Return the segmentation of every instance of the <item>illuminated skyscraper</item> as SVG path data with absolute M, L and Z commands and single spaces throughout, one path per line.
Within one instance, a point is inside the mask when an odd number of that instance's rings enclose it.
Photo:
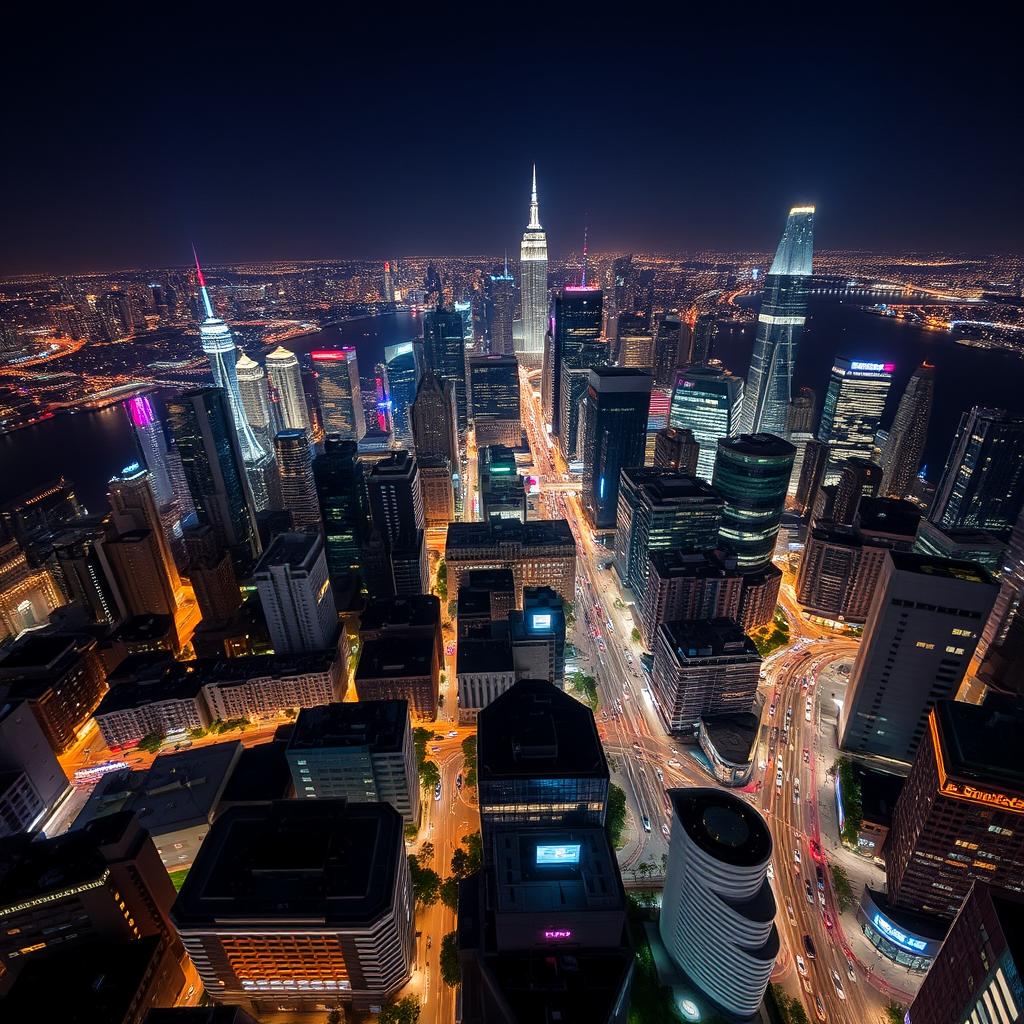
M 391 262 L 385 261 L 384 265 L 383 284 L 383 299 L 385 303 L 392 304 L 395 302 L 395 292 L 392 274 Z
M 299 429 L 305 431 L 307 437 L 311 437 L 311 427 L 298 358 L 290 351 L 280 346 L 266 357 L 266 367 L 269 378 L 274 387 L 279 403 L 281 419 L 286 429 Z
M 929 515 L 930 521 L 945 529 L 982 529 L 1004 536 L 1009 535 L 1024 503 L 1024 418 L 1011 415 L 1004 410 L 976 406 L 962 416 Z
M 323 526 L 326 559 L 332 584 L 339 596 L 345 592 L 345 581 L 349 574 L 359 567 L 361 546 L 369 534 L 369 513 L 362 464 L 358 461 L 356 441 L 328 434 L 324 442 L 324 451 L 313 460 L 313 471 Z
M 137 444 L 143 463 L 150 473 L 152 490 L 158 508 L 165 506 L 173 501 L 174 494 L 169 472 L 166 440 L 161 424 L 155 414 L 150 398 L 143 394 L 130 399 L 125 403 L 125 407 L 134 428 Z
M 856 360 L 838 357 L 834 360 L 819 427 L 818 438 L 830 446 L 830 472 L 836 476 L 844 463 L 852 456 L 872 460 L 875 444 L 875 437 L 888 395 L 895 367 L 893 363 Z
M 364 436 L 366 429 L 359 377 L 356 351 L 353 346 L 346 346 L 339 350 L 320 350 L 310 353 L 317 375 L 317 387 L 325 433 L 334 433 L 358 441 Z
M 516 353 L 520 362 L 528 366 L 537 367 L 541 366 L 548 315 L 547 268 L 548 263 L 546 234 L 539 221 L 539 206 L 536 179 L 536 169 L 534 165 L 530 210 L 530 220 L 522 239 L 520 263 L 520 282 L 523 334 L 521 349 Z
M 881 460 L 882 471 L 881 494 L 902 498 L 906 497 L 914 477 L 919 469 L 931 414 L 934 390 L 934 366 L 925 361 L 912 375 L 901 398 Z
M 394 437 L 404 440 L 411 439 L 411 429 L 409 410 L 415 399 L 419 380 L 419 375 L 412 342 L 408 342 L 385 347 L 385 361 L 391 406 Z
M 420 383 L 415 399 L 409 410 L 412 435 L 417 456 L 433 455 L 445 457 L 453 471 L 458 471 L 459 453 L 454 393 L 451 383 L 438 377 L 432 370 L 428 370 Z
M 273 426 L 265 371 L 258 363 L 243 354 L 236 363 L 236 372 L 244 411 L 248 422 L 254 431 L 262 446 L 270 453 L 273 449 L 273 436 L 276 432 Z
M 438 378 L 451 384 L 454 390 L 458 426 L 460 431 L 464 431 L 467 423 L 467 399 L 464 324 L 462 316 L 458 312 L 440 308 L 427 312 L 423 318 L 424 339 L 423 344 L 426 364 Z
M 743 381 L 726 370 L 699 365 L 677 372 L 669 416 L 669 427 L 691 431 L 699 446 L 697 475 L 708 481 L 713 475 L 718 440 L 736 436 L 743 400 Z
M 246 417 L 236 372 L 237 354 L 235 343 L 230 330 L 225 322 L 215 316 L 202 270 L 196 257 L 196 268 L 201 297 L 207 318 L 200 324 L 200 334 L 203 351 L 208 357 L 216 386 L 223 389 L 236 426 L 241 454 L 247 466 L 259 463 L 267 454 L 259 443 Z
M 296 528 L 320 526 L 320 516 L 313 474 L 311 450 L 307 436 L 301 429 L 280 431 L 274 440 L 280 481 L 282 503 L 286 511 L 292 512 L 293 522 Z
M 747 434 L 769 433 L 784 437 L 788 434 L 787 424 L 793 374 L 801 332 L 806 318 L 806 282 L 812 270 L 814 206 L 800 206 L 791 209 L 784 232 L 765 283 L 754 346 L 747 378 L 740 431 Z

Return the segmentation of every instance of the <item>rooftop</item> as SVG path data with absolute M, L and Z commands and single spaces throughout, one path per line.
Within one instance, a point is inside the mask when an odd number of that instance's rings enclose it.
M 288 749 L 294 750 L 365 746 L 380 752 L 401 750 L 409 730 L 409 708 L 405 700 L 372 700 L 346 703 L 335 703 L 311 708 L 301 709 L 293 729 Z
M 364 641 L 355 675 L 357 684 L 360 679 L 397 678 L 409 676 L 430 676 L 434 665 L 435 641 L 432 636 L 410 636 L 402 639 L 399 645 L 392 637 Z
M 165 754 L 156 758 L 149 769 L 136 771 L 126 768 L 102 777 L 75 822 L 77 828 L 93 820 L 122 811 L 132 811 L 144 827 L 155 837 L 211 821 L 230 774 L 242 752 L 242 743 L 236 740 Z
M 856 516 L 856 524 L 860 530 L 866 533 L 885 534 L 913 538 L 922 520 L 921 510 L 909 502 L 897 499 L 876 497 L 875 498 L 863 497 L 859 503 Z
M 276 536 L 260 558 L 254 570 L 254 575 L 271 568 L 287 566 L 296 569 L 308 568 L 314 558 L 322 543 L 317 535 L 301 533 L 281 533 Z
M 567 520 L 537 520 L 524 523 L 514 519 L 502 519 L 489 522 L 451 522 L 447 528 L 446 551 L 451 552 L 459 549 L 502 544 L 521 544 L 528 547 L 555 546 L 571 546 L 575 551 L 575 542 Z
M 660 578 L 692 577 L 712 575 L 723 576 L 729 573 L 737 574 L 735 557 L 723 551 L 713 551 L 689 553 L 676 550 L 653 550 L 649 555 L 652 571 Z
M 782 459 L 795 457 L 796 449 L 791 443 L 775 435 L 767 433 L 741 434 L 737 436 L 720 438 L 718 442 L 719 451 L 724 449 L 734 454 L 762 459 Z
M 609 771 L 592 712 L 585 706 L 545 680 L 520 680 L 481 711 L 478 720 L 478 762 L 480 780 L 487 781 L 502 778 L 529 777 L 590 777 L 608 779 Z
M 515 588 L 514 575 L 511 569 L 502 568 L 482 569 L 471 570 L 462 577 L 462 588 L 480 589 L 491 592 L 496 591 L 514 593 Z
M 244 927 L 248 920 L 284 919 L 341 927 L 369 926 L 389 910 L 396 873 L 405 857 L 402 818 L 390 805 L 381 803 L 348 804 L 340 800 L 295 801 L 285 800 L 229 809 L 212 825 L 174 906 L 172 916 L 180 930 L 216 924 L 219 928 Z
M 945 559 L 913 553 L 892 551 L 890 556 L 896 569 L 902 572 L 960 582 L 996 585 L 988 570 L 974 562 L 952 559 Z
M 144 643 L 150 641 L 163 639 L 174 632 L 175 621 L 173 616 L 169 615 L 151 613 L 132 616 L 124 621 L 110 636 L 110 640 L 114 642 L 133 643 Z
M 15 674 L 43 673 L 57 669 L 62 661 L 71 659 L 81 638 L 65 635 L 30 635 L 13 644 L 4 657 L 0 658 L 0 678 L 8 673 Z
M 373 599 L 369 601 L 360 618 L 360 632 L 371 631 L 401 626 L 416 627 L 437 626 L 440 622 L 440 600 L 436 595 L 418 594 L 401 597 Z
M 238 803 L 249 803 L 288 798 L 291 793 L 291 775 L 285 755 L 286 743 L 278 740 L 276 734 L 274 741 L 254 745 L 243 749 L 230 774 L 219 801 L 219 808 Z
M 998 787 L 1024 796 L 1024 768 L 1017 745 L 1024 730 L 1024 702 L 1001 701 L 979 705 L 947 700 L 937 702 L 934 710 L 943 759 L 947 774 L 955 779 L 988 787 Z
M 112 674 L 107 679 L 111 685 L 96 711 L 95 717 L 166 701 L 196 699 L 201 692 L 205 678 L 202 672 L 196 670 L 196 663 L 173 661 L 169 663 L 156 661 L 139 669 L 152 668 L 150 673 L 138 672 L 133 679 L 125 670 L 123 661 L 118 667 L 119 678 Z
M 711 856 L 726 864 L 745 867 L 767 864 L 772 850 L 771 835 L 761 815 L 742 799 L 723 790 L 699 787 L 668 790 L 668 794 L 673 806 L 676 818 L 696 845 Z
M 719 505 L 723 505 L 723 499 L 709 484 L 702 480 L 671 469 L 659 467 L 641 467 L 622 470 L 623 480 L 639 490 L 649 504 L 657 504 L 687 500 L 701 500 Z
M 734 764 L 750 763 L 752 750 L 759 729 L 759 717 L 749 712 L 701 717 L 701 728 L 722 758 Z
M 490 623 L 489 635 L 462 638 L 458 641 L 456 660 L 456 673 L 460 675 L 465 674 L 514 672 L 514 664 L 507 621 Z
M 717 618 L 711 620 L 687 622 L 681 621 L 663 623 L 658 630 L 665 637 L 679 661 L 696 660 L 712 657 L 742 657 L 760 661 L 756 647 L 751 639 L 735 621 L 727 618 Z

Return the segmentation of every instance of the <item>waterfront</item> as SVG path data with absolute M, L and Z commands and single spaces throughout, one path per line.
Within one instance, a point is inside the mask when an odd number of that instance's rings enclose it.
M 801 342 L 794 384 L 814 387 L 820 412 L 833 356 L 838 355 L 895 362 L 896 374 L 884 423 L 890 420 L 908 377 L 922 360 L 928 359 L 937 365 L 934 412 L 925 457 L 930 480 L 937 481 L 961 413 L 974 403 L 1001 406 L 1024 414 L 1024 360 L 1004 351 L 977 349 L 957 344 L 948 333 L 929 331 L 911 323 L 867 314 L 853 304 L 816 301 Z M 107 480 L 136 456 L 131 432 L 119 404 L 99 411 L 63 416 L 0 437 L 0 502 L 64 474 L 73 483 L 81 501 L 93 512 L 104 510 Z M 395 313 L 353 320 L 289 340 L 287 347 L 301 356 L 316 349 L 356 345 L 362 377 L 370 377 L 374 363 L 383 360 L 384 347 L 420 336 L 420 319 L 412 313 Z M 720 332 L 715 353 L 733 371 L 744 376 L 753 344 L 754 324 Z M 261 360 L 267 350 L 249 347 L 249 355 Z

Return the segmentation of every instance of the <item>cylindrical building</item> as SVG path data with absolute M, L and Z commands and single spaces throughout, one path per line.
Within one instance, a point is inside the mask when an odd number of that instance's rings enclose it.
M 772 838 L 762 817 L 747 803 L 726 791 L 710 788 L 671 789 L 672 823 L 660 926 L 661 938 L 674 961 L 711 1001 L 728 1013 L 743 1018 L 752 1017 L 761 1005 L 779 949 L 779 935 L 774 923 L 777 904 L 766 876 L 772 850 Z
M 712 484 L 725 501 L 719 539 L 736 552 L 738 568 L 743 572 L 755 572 L 771 564 L 795 456 L 795 447 L 776 435 L 762 433 L 720 438 L 717 445 Z

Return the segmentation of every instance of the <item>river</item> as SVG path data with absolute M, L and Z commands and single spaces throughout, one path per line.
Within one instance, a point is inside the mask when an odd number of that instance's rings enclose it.
M 815 388 L 820 413 L 832 360 L 836 355 L 896 363 L 896 373 L 884 424 L 890 421 L 907 380 L 919 362 L 927 359 L 937 366 L 934 409 L 925 455 L 929 479 L 938 480 L 961 412 L 976 403 L 1000 406 L 1024 414 L 1024 361 L 1006 352 L 957 345 L 947 333 L 927 331 L 913 324 L 869 314 L 853 304 L 814 299 L 799 351 L 795 384 Z M 119 404 L 99 411 L 61 417 L 0 437 L 0 501 L 4 501 L 63 474 L 73 483 L 80 500 L 92 511 L 101 511 L 106 505 L 106 481 L 135 457 L 132 433 Z M 362 377 L 370 376 L 374 364 L 382 360 L 384 347 L 420 336 L 419 318 L 408 312 L 356 319 L 290 340 L 285 346 L 300 355 L 321 348 L 355 345 Z M 753 343 L 754 323 L 720 332 L 715 353 L 734 373 L 745 375 Z M 249 352 L 256 359 L 266 352 Z

